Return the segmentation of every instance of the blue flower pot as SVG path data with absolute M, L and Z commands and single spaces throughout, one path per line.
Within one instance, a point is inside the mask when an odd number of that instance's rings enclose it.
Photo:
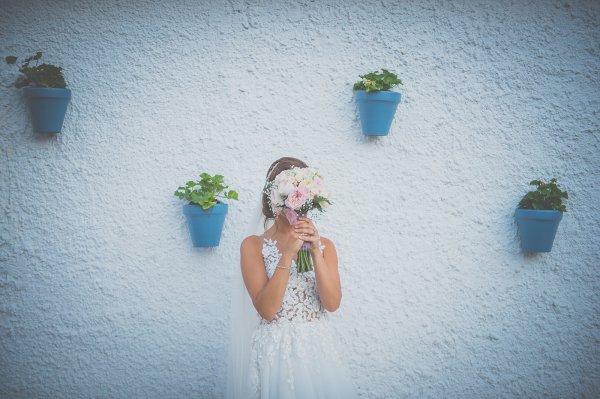
M 222 231 L 225 219 L 228 209 L 228 205 L 224 203 L 218 203 L 204 211 L 201 206 L 194 204 L 189 204 L 183 205 L 183 212 L 186 218 L 194 247 L 214 247 L 219 245 Z
M 562 212 L 557 210 L 538 210 L 526 209 L 518 207 L 515 212 L 515 216 L 519 232 L 521 247 L 524 252 L 549 252 L 551 251 L 559 223 L 562 218 Z
M 67 107 L 71 97 L 71 90 L 66 88 L 27 87 L 23 88 L 30 111 L 34 130 L 41 133 L 57 133 L 61 131 Z
M 401 97 L 400 93 L 391 91 L 377 91 L 368 93 L 364 90 L 357 90 L 355 95 L 359 110 L 363 134 L 368 135 L 381 136 L 388 135 L 390 127 L 392 122 L 399 102 Z

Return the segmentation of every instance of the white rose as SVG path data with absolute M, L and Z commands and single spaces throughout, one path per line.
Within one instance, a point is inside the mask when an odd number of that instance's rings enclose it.
M 278 187 L 275 187 L 271 190 L 270 195 L 270 201 L 273 206 L 279 206 L 283 205 L 283 201 L 281 197 L 281 193 L 279 191 Z
M 293 185 L 297 184 L 296 183 L 295 177 L 292 175 L 288 175 L 285 180 L 287 182 Z
M 297 182 L 301 182 L 308 177 L 307 169 L 305 168 L 299 168 L 301 169 L 297 169 L 295 174 L 295 178 Z
M 285 181 L 287 177 L 285 173 L 284 172 L 280 172 L 273 180 L 274 180 L 275 184 L 279 184 L 280 182 Z
M 295 187 L 291 182 L 287 181 L 284 181 L 279 184 L 278 189 L 279 194 L 287 197 L 294 189 Z

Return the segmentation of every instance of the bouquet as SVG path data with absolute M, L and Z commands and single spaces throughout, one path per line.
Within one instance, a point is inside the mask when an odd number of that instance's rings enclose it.
M 306 216 L 310 211 L 317 210 L 321 212 L 331 204 L 330 198 L 331 194 L 326 190 L 323 179 L 319 172 L 314 168 L 307 167 L 305 168 L 293 167 L 279 173 L 271 182 L 267 183 L 265 190 L 272 211 L 275 216 L 283 211 L 291 225 L 294 224 L 299 216 Z M 299 273 L 307 272 L 313 270 L 312 260 L 310 253 L 310 242 L 304 242 L 298 253 L 297 269 Z

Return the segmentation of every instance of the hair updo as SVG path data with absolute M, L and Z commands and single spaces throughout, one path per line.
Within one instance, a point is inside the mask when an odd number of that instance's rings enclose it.
M 265 186 L 277 176 L 281 172 L 285 170 L 291 169 L 293 167 L 305 168 L 309 166 L 306 163 L 299 159 L 292 157 L 282 157 L 272 163 L 267 172 L 266 177 Z M 262 211 L 265 218 L 265 226 L 267 220 L 276 218 L 272 211 L 269 205 L 269 200 L 266 193 L 263 190 L 262 199 Z

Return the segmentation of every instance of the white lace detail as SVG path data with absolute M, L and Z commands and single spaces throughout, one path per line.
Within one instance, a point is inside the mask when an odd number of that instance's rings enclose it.
M 339 361 L 339 355 L 336 349 L 338 341 L 333 338 L 333 332 L 330 328 L 328 312 L 322 306 L 317 290 L 314 270 L 298 274 L 296 262 L 292 260 L 288 282 L 282 304 L 274 319 L 270 321 L 261 318 L 260 322 L 252 337 L 251 365 L 249 379 L 249 387 L 252 397 L 258 399 L 265 396 L 268 382 L 262 378 L 279 378 L 287 383 L 292 392 L 298 390 L 295 379 L 296 373 L 304 373 L 301 364 L 310 365 L 310 373 L 316 376 L 326 375 L 331 369 L 341 370 L 343 366 Z M 263 238 L 262 252 L 268 277 L 272 278 L 282 255 L 277 248 L 275 240 Z M 324 369 L 322 359 L 324 355 L 331 364 Z M 268 370 L 278 370 L 279 376 L 271 374 Z M 321 252 L 325 246 L 320 244 Z M 281 366 L 284 361 L 287 367 Z
M 310 366 L 310 373 L 319 376 L 332 371 L 329 369 L 340 370 L 345 366 L 341 364 L 337 346 L 340 342 L 334 339 L 333 331 L 329 324 L 329 316 L 309 322 L 295 322 L 282 318 L 278 322 L 262 323 L 257 328 L 252 337 L 251 365 L 248 383 L 252 398 L 259 399 L 266 396 L 269 386 L 262 378 L 279 378 L 271 372 L 276 369 L 279 373 L 280 382 L 286 382 L 292 392 L 298 389 L 295 379 L 296 373 L 306 373 L 306 365 Z M 327 365 L 323 368 L 324 362 L 330 362 L 334 365 Z
M 288 283 L 282 304 L 274 319 L 271 323 L 284 318 L 290 321 L 309 321 L 320 318 L 325 312 L 320 300 L 317 289 L 314 270 L 298 274 L 296 262 L 292 260 L 290 275 L 288 279 Z M 276 246 L 277 240 L 263 238 L 263 244 L 262 253 L 264 258 L 265 266 L 268 278 L 271 279 L 282 255 Z M 261 323 L 270 323 L 265 319 L 261 319 Z M 320 245 L 321 252 L 324 249 L 325 245 Z

